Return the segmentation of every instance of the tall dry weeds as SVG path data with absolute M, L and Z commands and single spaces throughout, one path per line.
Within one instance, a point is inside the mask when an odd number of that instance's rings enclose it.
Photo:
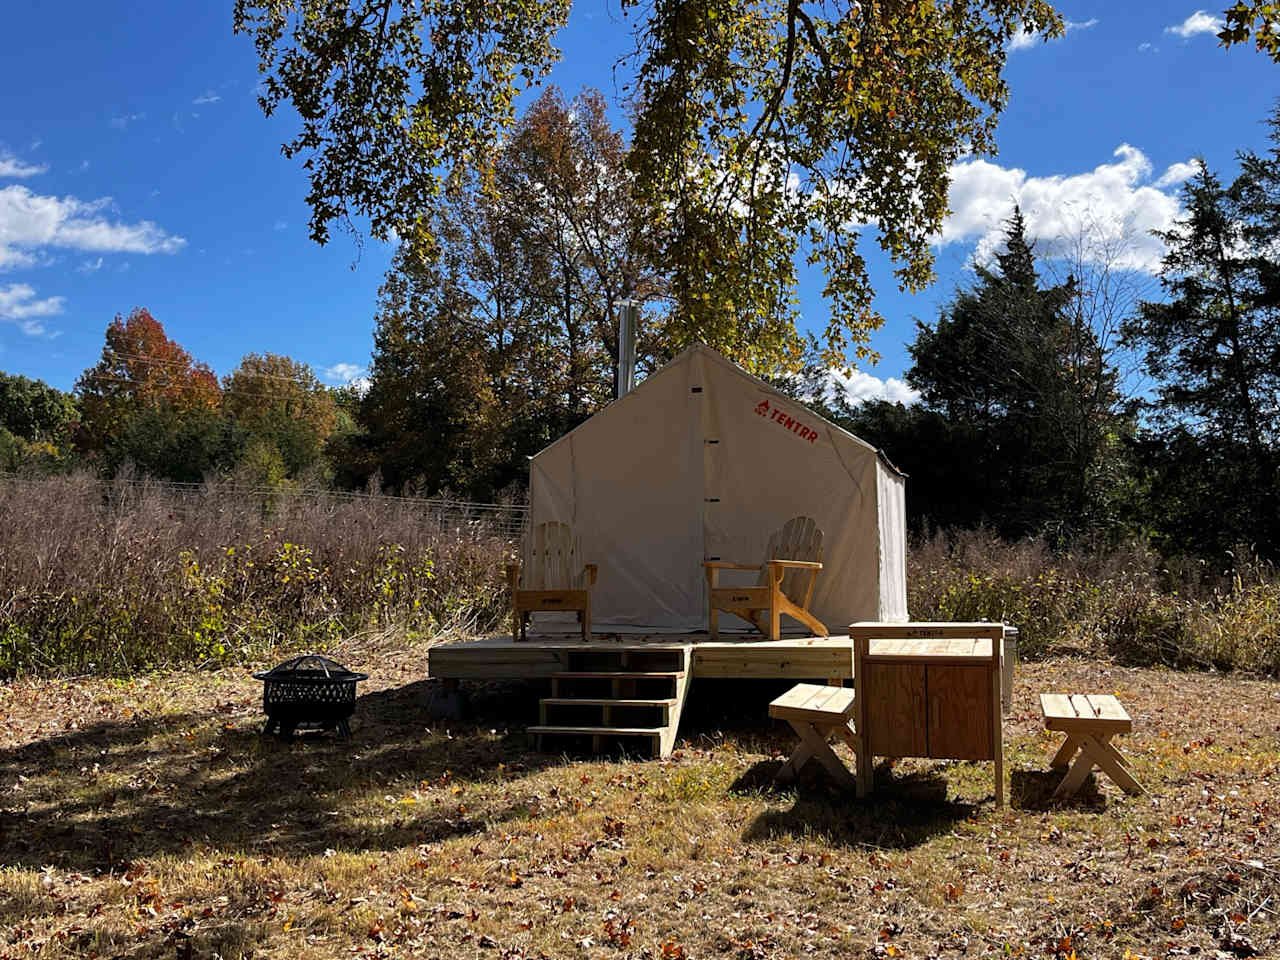
M 914 620 L 1001 620 L 1020 627 L 1020 654 L 1033 659 L 1051 655 L 1078 654 L 1112 659 L 1129 664 L 1237 670 L 1280 676 L 1280 580 L 1273 566 L 1255 561 L 1245 549 L 1237 551 L 1237 567 L 1223 571 L 1185 562 L 1171 571 L 1151 549 L 1137 543 L 1110 550 L 1053 551 L 1040 539 L 1006 543 L 987 530 L 944 532 L 912 544 L 908 554 L 909 611 Z
M 500 570 L 511 545 L 501 531 L 481 523 L 462 523 L 419 502 L 386 497 L 352 499 L 324 494 L 266 498 L 214 483 L 190 492 L 125 476 L 106 488 L 90 473 L 38 480 L 0 479 L 0 672 L 128 672 L 168 664 L 251 658 L 276 647 L 319 647 L 357 630 L 392 627 L 425 634 L 445 627 L 483 629 L 494 623 L 504 604 Z
M 125 673 L 166 664 L 255 660 L 277 649 L 318 648 L 359 631 L 392 629 L 412 634 L 483 631 L 497 624 L 507 601 L 500 571 L 512 545 L 504 531 L 483 522 L 462 523 L 419 502 L 377 495 L 356 499 L 327 494 L 263 497 L 219 483 L 186 492 L 125 476 L 106 488 L 90 473 L 32 481 L 0 477 L 0 672 Z M 1043 541 L 1003 542 L 987 530 L 939 534 L 911 545 L 908 555 L 909 610 L 914 619 L 1006 621 L 1020 627 L 1023 657 L 1078 653 L 1130 663 L 1241 670 L 1280 676 L 1280 579 L 1272 566 L 1252 562 L 1243 550 L 1236 569 L 1218 572 L 1191 563 L 1172 571 L 1141 544 L 1105 551 L 1052 551 Z

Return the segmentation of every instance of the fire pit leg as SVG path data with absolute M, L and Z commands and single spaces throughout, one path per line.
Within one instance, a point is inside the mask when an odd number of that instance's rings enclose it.
M 350 730 L 348 722 L 346 719 L 338 720 L 337 731 L 340 737 L 344 739 L 350 739 Z

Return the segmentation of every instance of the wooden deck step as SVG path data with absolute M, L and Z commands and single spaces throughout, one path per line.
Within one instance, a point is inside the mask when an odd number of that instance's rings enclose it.
M 668 757 L 673 749 L 681 711 L 687 695 L 691 663 L 691 646 L 671 650 L 644 650 L 636 654 L 637 663 L 631 658 L 632 651 L 623 650 L 613 663 L 603 662 L 592 651 L 583 659 L 570 650 L 564 669 L 551 673 L 551 696 L 539 700 L 539 724 L 526 728 L 541 750 L 544 738 L 558 736 L 591 737 L 591 751 L 599 752 L 608 738 L 644 738 L 649 740 L 656 757 Z M 562 682 L 598 681 L 582 690 L 583 696 L 574 696 L 578 685 L 562 691 Z M 668 689 L 636 690 L 637 683 L 666 683 Z M 659 711 L 656 716 L 639 713 L 616 715 L 620 711 Z M 576 715 L 562 711 L 585 707 L 587 712 Z M 655 724 L 651 726 L 623 726 L 627 723 Z M 593 722 L 592 710 L 598 712 L 599 724 Z M 654 663 L 656 653 L 663 657 Z M 558 712 L 549 716 L 549 708 Z
M 685 677 L 685 671 L 606 671 L 563 671 L 555 672 L 550 675 L 553 679 L 681 679 Z
M 599 698 L 552 697 L 540 699 L 541 703 L 547 705 L 575 705 L 621 707 L 672 707 L 676 702 L 676 698 L 654 699 L 621 699 Z
M 629 727 L 577 726 L 539 725 L 527 727 L 527 731 L 532 734 L 598 735 L 623 736 L 638 736 L 661 737 L 665 728 Z

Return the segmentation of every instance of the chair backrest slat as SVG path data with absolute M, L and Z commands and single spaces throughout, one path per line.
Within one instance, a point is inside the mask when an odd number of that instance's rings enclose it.
M 582 571 L 580 540 L 573 532 L 569 525 L 557 522 L 547 522 L 533 527 L 532 536 L 525 552 L 525 562 L 522 569 L 521 588 L 528 590 L 553 590 L 578 589 Z
M 799 516 L 787 521 L 770 539 L 766 552 L 765 560 L 780 559 L 815 562 L 821 562 L 823 533 L 812 518 Z M 792 570 L 787 572 L 782 581 L 782 592 L 794 600 L 802 600 L 810 574 L 801 570 Z M 763 570 L 758 584 L 763 585 L 767 583 L 767 572 Z

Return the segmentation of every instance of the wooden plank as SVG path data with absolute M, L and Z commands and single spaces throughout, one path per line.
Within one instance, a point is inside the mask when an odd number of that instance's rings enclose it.
M 525 583 L 525 587 L 532 590 L 546 589 L 547 583 L 545 574 L 546 570 L 546 524 L 539 524 L 534 531 L 533 551 L 529 559 L 530 577 Z
M 517 596 L 520 609 L 532 611 L 565 609 L 572 610 L 587 603 L 589 591 L 581 590 L 560 590 L 519 590 Z
M 666 723 L 658 744 L 659 756 L 665 759 L 670 756 L 675 746 L 681 715 L 692 684 L 692 669 L 691 646 L 687 645 L 682 648 L 680 662 L 684 674 L 675 680 L 675 704 L 667 710 Z
M 857 789 L 857 783 L 855 778 L 834 753 L 826 742 L 825 737 L 810 724 L 801 722 L 791 721 L 791 725 L 799 737 L 808 757 L 818 761 L 838 784 L 850 788 Z M 801 764 L 789 761 L 787 765 L 797 769 Z
M 988 655 L 972 656 L 954 656 L 942 654 L 896 655 L 883 655 L 874 652 L 870 655 L 872 662 L 907 664 L 913 664 L 922 666 L 933 665 L 988 665 L 991 659 Z
M 1094 720 L 1098 717 L 1089 702 L 1087 696 L 1079 694 L 1072 694 L 1070 698 L 1072 706 L 1075 710 L 1077 715 L 1080 719 Z
M 1002 639 L 994 642 L 992 659 L 988 669 L 990 697 L 990 715 L 994 772 L 993 770 L 995 806 L 1001 809 L 1004 805 L 1004 769 L 1002 715 L 1002 680 L 1000 656 L 1002 645 Z
M 445 679 L 486 679 L 543 677 L 563 668 L 566 651 L 576 653 L 652 651 L 677 653 L 689 646 L 689 636 L 660 635 L 648 641 L 641 635 L 610 640 L 597 637 L 585 644 L 577 633 L 534 636 L 523 642 L 514 642 L 509 634 L 442 644 L 428 651 L 428 676 Z M 770 642 L 757 637 L 699 643 L 692 649 L 691 668 L 699 676 L 726 678 L 780 678 L 811 681 L 829 678 L 852 679 L 852 643 L 845 637 L 793 637 Z
M 867 751 L 870 755 L 894 757 L 927 756 L 927 731 L 923 719 L 926 714 L 925 668 L 917 665 L 880 663 L 869 661 L 864 664 L 863 688 L 857 694 L 866 698 L 862 714 L 866 725 Z
M 778 710 L 792 709 L 797 707 L 808 700 L 820 687 L 815 684 L 800 683 L 794 686 L 771 702 L 769 706 L 769 712 L 772 717 L 776 708 Z
M 1068 696 L 1059 694 L 1053 694 L 1041 693 L 1040 697 L 1042 714 L 1046 720 L 1076 720 L 1076 713 Z
M 832 677 L 846 679 L 852 676 L 852 660 L 849 643 L 841 638 L 840 642 L 818 645 L 805 641 L 761 641 L 756 643 L 722 644 L 700 644 L 693 651 L 694 670 L 697 676 L 724 678 L 759 678 L 770 677 L 809 680 Z
M 1050 768 L 1066 770 L 1079 748 L 1079 745 L 1073 736 L 1068 735 L 1049 763 Z
M 868 726 L 867 693 L 865 678 L 867 671 L 867 656 L 869 641 L 865 636 L 853 640 L 854 684 L 855 693 L 854 712 L 857 718 L 855 722 L 853 744 L 856 764 L 855 775 L 857 797 L 864 797 L 872 787 L 871 767 L 872 759 L 869 748 Z
M 806 711 L 814 714 L 813 719 L 817 720 L 819 715 L 829 722 L 838 719 L 843 724 L 854 711 L 855 693 L 851 688 L 828 688 L 831 692 L 830 696 L 825 700 L 821 707 Z
M 816 707 L 807 702 L 797 706 L 787 706 L 781 707 L 771 704 L 769 710 L 770 716 L 791 721 L 812 723 L 821 728 L 827 728 L 845 723 L 854 712 L 856 700 L 855 693 L 852 689 L 836 688 L 824 688 L 827 692 Z
M 1045 729 L 1072 732 L 1088 732 L 1112 734 L 1131 732 L 1132 722 L 1117 701 L 1116 707 L 1123 716 L 1110 716 L 1096 715 L 1085 695 L 1040 694 Z M 1082 709 L 1087 710 L 1089 715 L 1080 715 Z
M 928 756 L 935 759 L 994 760 L 991 724 L 991 686 L 988 669 L 980 666 L 929 666 L 926 673 L 927 693 L 929 704 L 928 737 Z
M 1003 623 L 981 622 L 875 622 L 865 621 L 849 624 L 849 634 L 852 639 L 863 635 L 872 640 L 893 638 L 912 639 L 972 639 L 979 638 L 998 641 L 1002 639 L 1004 627 Z
M 661 737 L 662 728 L 637 728 L 623 727 L 540 725 L 528 727 L 526 732 L 536 734 L 602 735 L 643 736 Z
M 1087 698 L 1097 717 L 1108 720 L 1127 722 L 1131 723 L 1131 719 L 1115 695 L 1088 695 Z
M 564 671 L 555 671 L 554 677 L 558 679 L 600 679 L 604 678 L 622 680 L 657 679 L 674 679 L 685 676 L 682 671 Z
M 821 712 L 825 709 L 825 705 L 841 692 L 841 688 L 830 685 L 824 685 L 819 687 L 817 692 L 804 704 L 802 705 L 802 709 L 817 712 Z

